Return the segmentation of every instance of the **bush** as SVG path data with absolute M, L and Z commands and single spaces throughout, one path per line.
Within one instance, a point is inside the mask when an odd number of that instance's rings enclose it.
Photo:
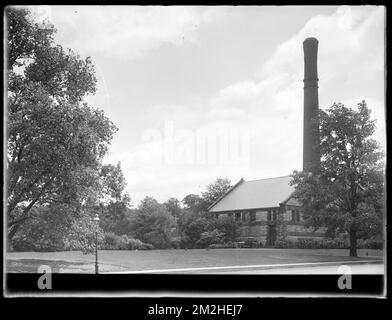
M 130 250 L 139 250 L 143 246 L 143 242 L 138 239 L 129 238 L 127 242 L 127 249 Z
M 121 235 L 118 239 L 118 249 L 121 250 L 127 250 L 128 248 L 128 244 L 129 240 L 127 236 L 128 235 Z
M 244 248 L 259 248 L 260 246 L 259 241 L 257 239 L 253 238 L 247 238 L 244 240 L 244 244 L 241 246 Z
M 286 248 L 309 249 L 348 249 L 350 244 L 348 239 L 341 238 L 337 239 L 321 239 L 303 238 L 299 238 L 296 240 L 292 240 L 288 239 L 280 240 L 276 241 L 274 247 L 277 248 Z M 383 249 L 383 240 L 368 239 L 364 240 L 362 239 L 358 239 L 357 244 L 357 249 Z
M 175 249 L 178 249 L 183 248 L 184 238 L 179 236 L 177 237 L 175 237 L 170 240 L 170 246 Z
M 142 243 L 141 248 L 140 246 L 140 250 L 150 250 L 154 249 L 154 246 L 152 244 L 146 243 Z
M 112 232 L 106 232 L 104 235 L 103 243 L 101 245 L 101 249 L 110 250 L 114 250 L 118 248 L 118 238 L 120 237 Z
M 295 241 L 287 239 L 281 239 L 276 241 L 274 247 L 277 248 L 295 248 Z
M 209 249 L 213 249 L 230 248 L 235 248 L 235 243 L 230 241 L 229 242 L 221 243 L 212 244 L 208 246 Z
M 224 239 L 222 239 L 226 242 L 234 242 L 240 234 L 239 227 L 239 223 L 233 219 L 228 217 L 223 217 L 225 218 L 219 218 L 214 221 L 214 228 L 218 230 L 219 232 L 224 233 Z
M 187 247 L 190 248 L 198 247 L 200 245 L 196 242 L 200 241 L 203 233 L 213 231 L 213 225 L 211 220 L 204 217 L 196 216 L 190 216 L 184 223 L 184 228 L 183 233 L 185 237 L 185 242 Z
M 383 245 L 384 245 L 382 240 L 369 239 L 363 240 L 364 239 L 359 239 L 357 243 L 357 247 L 361 249 L 379 249 L 379 250 L 383 249 Z
M 198 245 L 205 248 L 212 244 L 216 244 L 224 242 L 223 241 L 224 233 L 221 233 L 219 230 L 215 229 L 214 230 L 201 233 L 201 237 L 200 238 L 196 243 Z
M 341 239 L 322 239 L 302 238 L 298 238 L 296 245 L 297 248 L 306 249 L 338 249 L 345 249 L 349 247 L 349 244 L 347 240 Z
M 103 242 L 101 245 L 101 249 L 104 250 L 150 250 L 154 248 L 153 245 L 149 244 L 143 242 L 138 239 L 128 238 L 128 236 L 126 235 L 119 236 L 111 232 L 107 232 L 104 236 Z
M 86 211 L 80 212 L 79 216 L 72 216 L 74 213 L 73 208 L 66 205 L 54 205 L 50 207 L 40 207 L 33 209 L 34 215 L 27 221 L 21 225 L 13 238 L 9 241 L 9 249 L 16 251 L 30 251 L 45 252 L 56 251 L 81 250 L 85 253 L 91 253 L 95 250 L 96 227 L 91 218 L 91 214 Z M 101 242 L 104 236 L 102 231 L 99 227 L 98 232 L 98 241 Z
M 325 239 L 303 238 L 298 238 L 297 240 L 285 239 L 276 241 L 274 247 L 277 248 L 286 248 L 307 249 L 345 249 L 349 248 L 349 242 L 345 239 Z

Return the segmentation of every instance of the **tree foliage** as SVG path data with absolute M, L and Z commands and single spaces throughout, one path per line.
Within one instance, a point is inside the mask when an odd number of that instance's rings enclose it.
M 47 24 L 42 27 L 32 21 L 29 17 L 29 11 L 23 8 L 17 9 L 8 6 L 5 10 L 7 29 L 7 46 L 6 50 L 7 54 L 7 62 L 8 69 L 12 69 L 14 66 L 21 67 L 26 59 L 34 58 L 35 53 L 42 48 L 48 48 L 53 41 L 53 36 L 55 32 L 55 29 Z
M 185 196 L 182 202 L 184 206 L 185 210 L 193 212 L 193 213 L 206 212 L 208 208 L 209 204 L 203 198 L 198 195 L 194 194 L 187 194 L 189 195 Z
M 315 175 L 308 172 L 293 172 L 293 183 L 296 187 L 295 196 L 303 203 L 306 223 L 317 228 L 324 226 L 328 227 L 327 234 L 333 236 L 341 232 L 347 232 L 350 236 L 350 255 L 356 256 L 356 244 L 358 238 L 367 238 L 382 233 L 382 222 L 384 210 L 384 178 L 383 155 L 378 144 L 372 137 L 375 130 L 375 121 L 370 119 L 370 111 L 365 102 L 358 103 L 358 111 L 346 107 L 340 103 L 336 103 L 326 111 L 320 110 L 320 140 L 321 164 L 320 173 Z
M 224 238 L 225 234 L 221 232 L 217 229 L 213 229 L 212 231 L 206 231 L 200 234 L 200 238 L 199 239 L 196 243 L 200 246 L 204 248 L 207 247 L 212 244 L 218 244 L 222 243 Z
M 173 217 L 177 219 L 181 217 L 183 215 L 184 211 L 182 207 L 181 208 L 181 203 L 177 198 L 171 197 L 173 198 L 168 199 L 164 204 Z
M 230 182 L 227 178 L 223 178 L 219 177 L 215 180 L 215 182 L 210 184 L 206 186 L 206 191 L 201 194 L 203 198 L 209 206 L 211 205 L 217 200 L 221 197 L 231 188 Z
M 218 177 L 214 182 L 207 185 L 205 193 L 203 191 L 201 196 L 194 194 L 187 194 L 182 201 L 185 209 L 194 213 L 207 212 L 209 206 L 222 196 L 231 188 L 230 181 L 226 178 Z
M 103 166 L 102 162 L 114 133 L 117 129 L 104 113 L 87 105 L 83 100 L 86 95 L 95 93 L 96 83 L 94 67 L 90 58 L 82 59 L 75 53 L 55 44 L 53 38 L 55 29 L 47 24 L 38 25 L 31 20 L 28 10 L 7 7 L 5 11 L 7 23 L 7 121 L 7 205 L 9 241 L 14 236 L 20 226 L 27 220 L 33 217 L 34 212 L 33 208 L 47 206 L 52 213 L 52 205 L 65 205 L 80 213 L 90 211 L 106 192 L 113 192 L 110 196 L 118 197 L 119 190 L 123 189 L 121 182 L 108 174 L 113 173 L 118 176 L 119 168 Z M 65 213 L 71 215 L 71 209 Z
M 29 220 L 29 224 L 22 224 L 15 236 L 10 244 L 13 250 L 20 251 L 52 251 L 75 250 L 81 250 L 85 253 L 89 253 L 93 251 L 95 247 L 95 239 L 96 234 L 100 243 L 103 238 L 103 232 L 95 225 L 91 223 L 91 218 L 89 213 L 84 211 L 76 211 L 74 208 L 64 204 L 54 204 L 50 206 L 35 207 L 31 210 L 36 211 Z
M 214 226 L 213 219 L 205 216 L 206 215 L 198 214 L 188 213 L 184 218 L 181 224 L 182 226 L 182 233 L 184 236 L 184 241 L 187 247 L 193 248 L 198 246 L 198 242 L 204 232 L 209 232 L 213 230 Z
M 130 199 L 128 195 L 124 194 L 121 198 L 116 200 L 112 200 L 107 204 L 101 207 L 101 212 L 100 227 L 106 232 L 111 232 L 117 235 L 126 235 L 130 233 L 129 217 L 132 211 L 129 207 L 130 207 Z
M 187 195 L 182 201 L 184 205 L 184 213 L 178 220 L 179 233 L 183 236 L 183 242 L 186 247 L 198 247 L 206 245 L 209 241 L 222 239 L 225 241 L 234 241 L 238 235 L 238 226 L 235 221 L 228 221 L 231 219 L 216 219 L 214 215 L 208 212 L 208 207 L 221 197 L 231 188 L 230 181 L 226 178 L 222 178 L 218 177 L 214 182 L 207 185 L 205 192 L 202 192 L 202 196 L 191 194 Z
M 165 205 L 161 204 L 153 198 L 149 197 L 145 197 L 141 202 L 137 209 L 133 211 L 130 217 L 130 231 L 132 236 L 144 242 L 152 244 L 156 248 L 166 248 L 170 247 L 170 242 L 176 223 L 173 217 L 167 209 Z
M 230 217 L 222 217 L 224 218 L 220 218 L 216 219 L 214 225 L 216 229 L 223 233 L 223 240 L 227 242 L 235 242 L 240 234 L 239 227 L 239 223 L 232 218 Z

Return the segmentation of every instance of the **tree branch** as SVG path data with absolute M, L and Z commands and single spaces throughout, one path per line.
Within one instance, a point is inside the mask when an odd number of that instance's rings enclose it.
M 17 197 L 13 200 L 11 202 L 8 207 L 8 212 L 10 213 L 14 210 L 16 206 L 20 201 L 24 193 L 30 190 L 42 177 L 43 176 L 47 173 L 49 173 L 49 170 L 45 170 L 39 174 L 39 176 L 26 187 L 22 189 L 22 190 Z M 46 186 L 46 183 L 40 193 L 40 196 Z M 52 179 L 48 180 L 51 181 Z
M 39 199 L 47 187 L 51 182 L 54 179 L 52 178 L 46 182 L 41 191 L 35 199 L 23 210 L 22 217 L 17 219 L 13 221 L 8 223 L 8 227 L 12 227 L 12 226 L 20 223 L 30 218 L 31 216 L 29 213 L 31 209 Z

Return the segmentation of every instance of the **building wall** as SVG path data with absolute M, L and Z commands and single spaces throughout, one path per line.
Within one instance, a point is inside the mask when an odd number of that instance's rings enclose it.
M 307 228 L 304 226 L 303 213 L 301 207 L 294 202 L 287 201 L 287 203 L 279 207 L 254 210 L 225 213 L 220 213 L 217 218 L 230 217 L 234 219 L 239 218 L 240 225 L 240 238 L 255 238 L 256 240 L 265 242 L 268 238 L 268 224 L 276 227 L 276 240 L 287 239 L 295 239 L 307 237 L 314 238 L 324 237 L 325 233 L 325 228 L 321 228 L 315 232 L 312 228 Z
M 252 226 L 248 225 L 246 226 L 241 226 L 240 229 L 240 237 L 245 238 L 254 238 L 258 240 L 259 241 L 264 241 L 266 240 L 267 232 L 267 226 L 265 225 L 258 225 Z
M 290 205 L 289 202 L 281 206 L 281 210 L 283 213 L 283 219 L 281 228 L 280 239 L 295 240 L 299 238 L 321 238 L 325 236 L 326 228 L 321 228 L 315 231 L 313 227 L 305 227 L 303 212 L 301 206 Z
M 243 223 L 268 221 L 268 214 L 270 211 L 271 217 L 272 220 L 274 218 L 273 215 L 275 211 L 277 216 L 279 209 L 277 206 L 277 208 L 268 210 L 267 209 L 263 210 L 259 210 L 241 211 L 226 213 L 219 213 L 217 218 L 221 219 L 229 217 L 236 219 L 236 217 L 240 216 L 239 221 Z M 255 220 L 252 221 L 251 218 L 252 213 L 254 214 Z

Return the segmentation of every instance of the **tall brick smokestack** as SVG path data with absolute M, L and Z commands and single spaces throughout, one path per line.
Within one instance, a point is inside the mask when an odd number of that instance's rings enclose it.
M 318 46 L 318 40 L 315 38 L 308 38 L 303 41 L 304 57 L 304 119 L 303 142 L 303 169 L 314 173 L 318 171 L 320 166 L 320 156 L 319 145 L 320 143 L 318 113 L 319 109 L 318 90 L 317 56 Z

